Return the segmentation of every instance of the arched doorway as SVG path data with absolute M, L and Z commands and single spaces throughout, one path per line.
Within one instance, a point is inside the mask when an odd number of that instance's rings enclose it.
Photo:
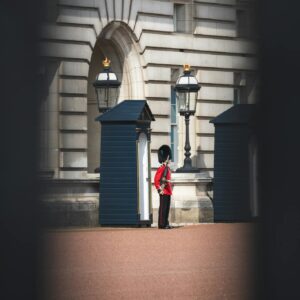
M 94 173 L 95 169 L 99 167 L 100 155 L 100 131 L 99 122 L 95 122 L 95 119 L 99 114 L 97 107 L 95 91 L 93 85 L 96 76 L 102 68 L 102 60 L 107 56 L 111 61 L 111 66 L 121 83 L 120 92 L 118 102 L 128 99 L 144 99 L 144 83 L 138 48 L 138 44 L 135 41 L 136 39 L 133 33 L 125 23 L 115 21 L 108 24 L 101 33 L 94 47 L 91 59 L 88 78 L 88 106 L 87 110 L 88 118 L 88 173 Z

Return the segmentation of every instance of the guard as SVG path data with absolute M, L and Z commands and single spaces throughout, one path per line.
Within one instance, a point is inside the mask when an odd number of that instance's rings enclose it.
M 170 169 L 168 165 L 170 160 L 172 159 L 172 155 L 170 147 L 166 145 L 162 145 L 158 151 L 158 160 L 161 164 L 161 165 L 156 172 L 154 179 L 154 184 L 160 196 L 160 203 L 158 217 L 158 228 L 163 229 L 170 229 L 172 228 L 169 224 L 168 218 L 169 214 L 171 197 L 172 193 L 172 189 L 170 181 L 171 179 L 171 173 Z

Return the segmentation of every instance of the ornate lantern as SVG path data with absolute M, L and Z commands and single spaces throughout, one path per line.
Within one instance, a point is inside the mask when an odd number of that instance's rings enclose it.
M 120 83 L 117 78 L 116 74 L 111 70 L 110 65 L 111 61 L 106 57 L 102 62 L 105 69 L 97 75 L 93 85 L 95 88 L 96 93 L 99 112 L 104 112 L 108 110 L 116 105 L 119 92 Z

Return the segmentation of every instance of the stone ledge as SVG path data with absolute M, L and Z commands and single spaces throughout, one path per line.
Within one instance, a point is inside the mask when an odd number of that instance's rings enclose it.
M 194 208 L 177 208 L 171 207 L 170 209 L 169 218 L 169 222 L 172 224 L 187 224 L 212 223 L 214 222 L 214 218 L 213 209 L 212 207 L 202 208 L 204 207 Z M 158 218 L 158 209 L 156 208 L 157 209 L 153 209 L 153 220 L 154 220 L 153 224 L 157 224 Z
M 99 183 L 99 179 L 99 174 L 95 174 L 98 176 L 98 178 L 90 178 L 79 179 L 65 178 L 43 178 L 41 177 L 40 179 L 45 182 L 49 182 L 49 184 L 67 184 L 65 183 L 71 184 L 69 183 L 78 184 L 94 184 Z
M 99 220 L 99 204 L 98 197 L 90 197 L 79 199 L 70 198 L 62 197 L 63 198 L 46 199 L 42 199 L 40 207 L 41 211 L 40 213 L 42 224 L 47 227 L 72 226 L 98 226 Z
M 199 198 L 185 200 L 187 199 L 180 200 L 182 199 L 175 198 L 171 206 L 172 207 L 183 209 L 198 208 L 210 208 L 212 207 L 212 203 L 209 197 L 197 197 Z
M 40 179 L 41 189 L 41 199 L 45 198 L 46 199 L 50 199 L 50 198 L 54 199 L 71 198 L 76 199 L 84 197 L 89 196 L 99 195 L 99 179 Z

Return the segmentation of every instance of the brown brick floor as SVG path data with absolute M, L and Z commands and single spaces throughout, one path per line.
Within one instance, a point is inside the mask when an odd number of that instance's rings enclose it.
M 255 225 L 243 223 L 235 224 L 203 224 L 181 227 L 170 230 L 159 230 L 155 228 L 100 228 L 92 229 L 47 231 L 43 236 L 44 243 L 39 286 L 44 286 L 41 298 L 47 300 L 136 299 L 253 299 L 251 281 L 251 269 L 253 265 L 252 254 L 252 248 Z

